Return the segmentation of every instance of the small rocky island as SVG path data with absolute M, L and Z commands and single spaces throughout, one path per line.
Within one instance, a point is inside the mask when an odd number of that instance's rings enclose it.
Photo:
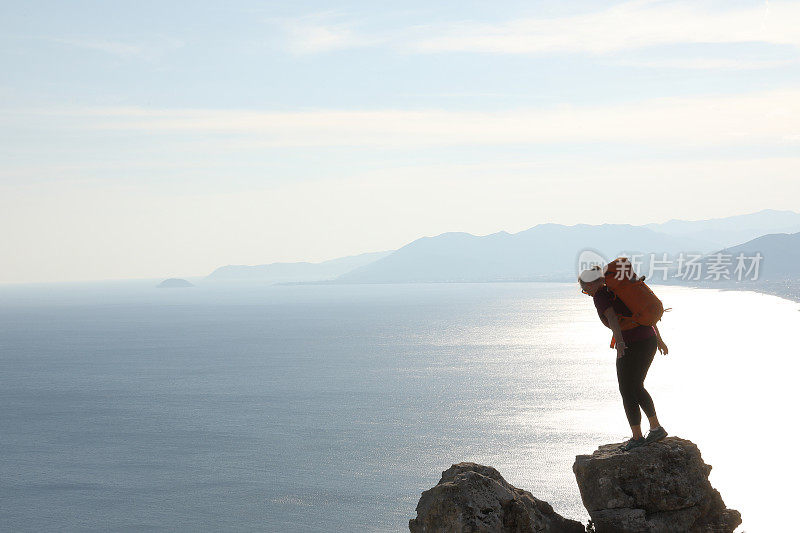
M 178 278 L 170 278 L 161 282 L 156 288 L 178 288 L 195 287 L 192 283 L 184 279 Z
M 703 462 L 698 448 L 690 441 L 670 436 L 660 442 L 625 452 L 621 451 L 618 444 L 604 445 L 590 455 L 578 455 L 573 467 L 582 500 L 591 518 L 590 526 L 584 527 L 581 523 L 559 516 L 549 504 L 536 498 L 528 492 L 510 485 L 494 468 L 473 463 L 459 463 L 446 470 L 436 486 L 423 492 L 416 509 L 417 517 L 408 521 L 411 533 L 447 532 L 452 533 L 577 533 L 588 531 L 599 533 L 732 533 L 741 522 L 740 512 L 726 508 L 718 491 L 713 488 L 708 479 L 711 467 Z

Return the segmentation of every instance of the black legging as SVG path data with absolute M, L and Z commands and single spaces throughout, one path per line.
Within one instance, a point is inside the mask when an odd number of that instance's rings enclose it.
M 643 410 L 648 417 L 655 416 L 655 410 L 652 398 L 645 389 L 643 383 L 656 352 L 657 346 L 657 337 L 653 336 L 639 341 L 633 342 L 626 346 L 623 357 L 616 359 L 617 377 L 625 411 L 630 426 L 637 426 L 641 424 L 641 413 L 639 407 Z

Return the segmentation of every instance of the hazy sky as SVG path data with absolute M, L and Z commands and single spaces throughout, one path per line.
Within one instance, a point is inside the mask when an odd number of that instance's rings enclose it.
M 800 2 L 771 1 L 603 2 L 558 1 L 330 2 L 154 2 L 3 2 L 0 8 L 0 210 L 0 283 L 11 282 L 204 275 L 220 265 L 327 259 L 344 255 L 395 248 L 421 236 L 459 230 L 483 235 L 501 230 L 515 232 L 540 223 L 641 223 L 726 216 L 769 208 L 798 210 L 800 198 Z

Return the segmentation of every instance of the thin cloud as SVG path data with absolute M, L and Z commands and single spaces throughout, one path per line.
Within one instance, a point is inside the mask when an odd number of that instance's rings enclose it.
M 379 33 L 370 30 L 369 21 L 348 19 L 345 14 L 332 12 L 317 13 L 298 18 L 278 21 L 284 32 L 286 49 L 298 54 L 310 54 L 366 47 L 381 47 L 419 54 L 456 52 L 477 53 L 541 55 L 568 53 L 593 55 L 611 60 L 620 59 L 617 64 L 636 67 L 732 70 L 775 68 L 789 65 L 798 58 L 752 55 L 743 59 L 734 51 L 727 51 L 727 57 L 705 56 L 706 50 L 693 50 L 693 57 L 685 57 L 686 49 L 672 58 L 632 60 L 615 57 L 622 52 L 677 45 L 754 43 L 788 46 L 795 57 L 800 46 L 800 3 L 783 1 L 743 8 L 721 8 L 708 2 L 663 2 L 648 0 L 637 0 L 614 5 L 603 10 L 569 16 L 545 18 L 521 18 L 493 23 L 462 21 L 385 28 Z
M 207 139 L 223 135 L 226 143 L 246 148 L 304 146 L 375 146 L 394 147 L 576 143 L 597 142 L 666 145 L 739 145 L 745 143 L 782 143 L 800 133 L 800 90 L 785 90 L 743 95 L 667 98 L 605 106 L 584 107 L 564 106 L 548 108 L 485 112 L 430 110 L 330 110 L 283 112 L 190 109 L 100 108 L 73 110 L 8 111 L 0 113 L 7 125 L 18 120 L 28 124 L 45 123 L 48 129 L 56 128 L 98 131 L 117 131 L 160 136 L 178 135 L 187 142 L 195 137 Z
M 289 38 L 289 47 L 293 52 L 302 54 L 326 52 L 334 50 L 358 47 L 359 41 L 354 36 L 353 32 L 348 28 L 340 26 L 332 26 L 304 24 L 302 25 L 292 25 L 287 27 Z
M 437 53 L 454 52 L 539 55 L 569 53 L 611 56 L 619 52 L 669 45 L 759 43 L 800 47 L 800 4 L 793 2 L 776 2 L 744 8 L 724 8 L 704 2 L 660 2 L 649 0 L 638 0 L 614 5 L 603 10 L 563 17 L 539 18 L 521 18 L 495 23 L 464 21 L 436 24 L 424 24 L 386 29 L 379 34 L 369 33 L 365 22 L 348 21 L 344 15 L 337 13 L 318 13 L 284 22 L 288 48 L 295 53 L 314 53 L 370 46 L 380 46 L 416 53 Z M 653 62 L 641 61 L 636 66 L 687 68 L 738 69 L 772 68 L 783 64 L 782 59 L 751 57 L 740 61 L 732 55 L 729 59 L 698 57 L 695 62 L 679 58 Z
M 141 55 L 145 50 L 145 46 L 123 42 L 106 40 L 73 39 L 59 38 L 54 38 L 50 41 L 60 44 L 67 45 L 73 47 L 97 51 L 113 55 L 125 57 L 131 57 Z
M 771 59 L 727 58 L 714 58 L 696 57 L 694 58 L 626 59 L 618 59 L 610 60 L 606 63 L 619 66 L 646 68 L 702 70 L 753 70 L 779 68 L 800 64 L 800 59 Z
M 166 53 L 184 46 L 182 41 L 172 38 L 162 38 L 145 42 L 130 42 L 114 40 L 75 38 L 49 38 L 48 40 L 55 43 L 81 49 L 99 52 L 126 59 L 131 58 L 154 60 Z
M 800 5 L 792 2 L 772 2 L 767 13 L 762 7 L 716 10 L 705 7 L 699 2 L 648 2 L 636 1 L 616 5 L 603 11 L 567 17 L 553 18 L 529 18 L 494 24 L 464 22 L 445 25 L 431 29 L 434 36 L 418 40 L 410 44 L 411 48 L 421 52 L 478 52 L 520 54 L 537 54 L 559 52 L 606 54 L 623 50 L 682 43 L 734 43 L 757 42 L 800 46 L 800 34 L 797 30 L 800 19 Z
M 295 54 L 305 54 L 322 53 L 339 50 L 375 45 L 383 41 L 357 31 L 357 24 L 352 21 L 342 22 L 343 17 L 337 13 L 331 12 L 322 12 L 308 15 L 299 18 L 276 20 L 286 36 L 286 48 Z

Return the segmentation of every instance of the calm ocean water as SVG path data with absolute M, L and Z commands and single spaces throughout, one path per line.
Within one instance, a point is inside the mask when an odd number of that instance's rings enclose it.
M 625 438 L 628 430 L 616 387 L 613 350 L 588 298 L 573 285 L 540 283 L 334 286 L 206 287 L 164 290 L 151 281 L 0 287 L 0 526 L 7 531 L 254 531 L 299 532 L 405 531 L 419 497 L 451 463 L 467 460 L 493 465 L 512 483 L 551 503 L 560 514 L 586 522 L 571 468 L 575 455 Z M 666 287 L 656 289 L 671 311 L 660 328 L 672 353 L 656 357 L 647 384 L 669 433 L 695 441 L 714 470 L 711 478 L 728 505 L 743 512 L 747 532 L 769 531 L 793 517 L 793 484 L 799 468 L 775 449 L 775 429 L 784 439 L 795 436 L 798 305 L 770 295 Z

